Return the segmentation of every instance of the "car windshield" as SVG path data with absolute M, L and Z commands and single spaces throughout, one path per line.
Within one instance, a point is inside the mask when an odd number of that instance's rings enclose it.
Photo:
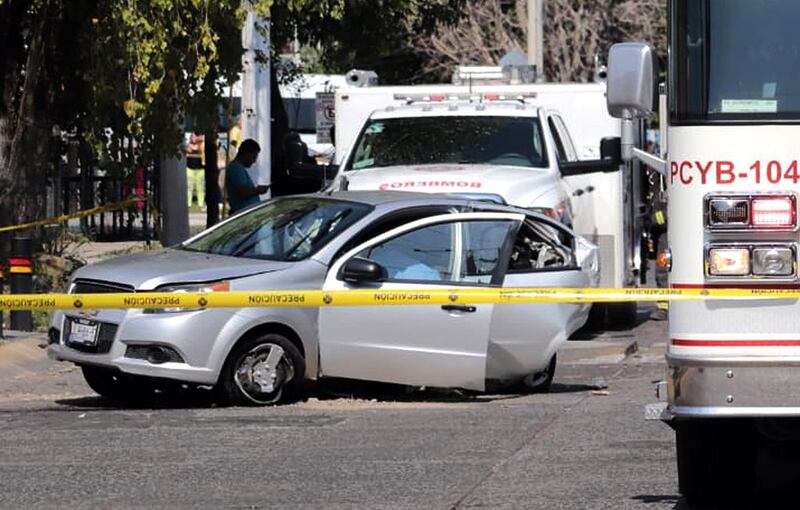
M 443 164 L 486 164 L 528 167 L 546 167 L 547 163 L 539 118 L 520 117 L 465 116 L 442 116 L 381 119 L 373 119 L 365 126 L 347 169 L 354 170 L 393 166 Z
M 324 246 L 350 225 L 367 214 L 373 207 L 364 204 L 314 197 L 298 197 L 275 200 L 255 208 L 183 245 L 182 249 L 212 254 L 281 261 L 298 261 L 308 257 Z

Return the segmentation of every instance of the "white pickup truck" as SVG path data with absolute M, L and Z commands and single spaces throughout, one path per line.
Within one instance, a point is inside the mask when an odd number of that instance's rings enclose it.
M 499 201 L 542 212 L 572 227 L 573 213 L 568 186 L 562 177 L 562 163 L 577 160 L 573 143 L 559 114 L 525 102 L 524 98 L 507 100 L 485 94 L 473 99 L 438 100 L 434 95 L 434 101 L 409 97 L 407 105 L 386 107 L 372 113 L 362 127 L 361 132 L 342 159 L 336 187 L 354 190 L 398 190 L 456 194 Z

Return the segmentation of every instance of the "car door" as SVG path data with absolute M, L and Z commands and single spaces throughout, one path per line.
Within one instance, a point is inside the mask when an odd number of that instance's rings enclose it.
M 520 304 L 505 304 L 495 308 L 492 320 L 487 365 L 487 379 L 509 379 L 535 373 L 546 368 L 552 356 L 571 334 L 584 324 L 588 316 L 590 304 L 534 303 Z M 528 216 L 515 236 L 509 256 L 508 267 L 502 284 L 503 288 L 538 287 L 582 288 L 596 286 L 599 278 L 599 267 L 596 247 L 567 230 Z
M 592 176 L 586 174 L 561 177 L 570 196 L 570 203 L 572 208 L 573 228 L 579 232 L 592 232 L 595 214 L 593 206 L 594 202 L 593 195 L 595 189 L 592 185 Z M 573 162 L 578 160 L 578 155 L 568 130 L 562 118 L 557 113 L 551 113 L 548 117 L 548 127 L 554 142 L 559 163 L 564 162 Z
M 486 376 L 486 360 L 493 304 L 467 304 L 453 305 L 403 305 L 356 307 L 330 307 L 320 309 L 320 367 L 322 375 L 422 386 L 449 387 L 483 390 Z M 497 286 L 502 278 L 502 263 L 510 246 L 511 237 L 524 216 L 520 214 L 475 213 L 441 215 L 416 221 L 381 235 L 351 250 L 331 265 L 323 289 L 328 290 L 363 288 L 381 290 L 420 289 L 449 289 L 462 286 L 476 287 Z M 380 281 L 345 282 L 341 275 L 343 265 L 355 258 L 367 259 L 383 266 L 387 275 Z

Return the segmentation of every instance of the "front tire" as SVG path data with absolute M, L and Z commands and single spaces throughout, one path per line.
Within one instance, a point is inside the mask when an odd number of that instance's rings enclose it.
M 218 393 L 223 403 L 234 405 L 244 405 L 255 406 L 272 405 L 289 401 L 296 397 L 302 384 L 305 372 L 305 361 L 297 347 L 284 336 L 276 333 L 270 333 L 248 339 L 242 342 L 231 351 L 222 370 L 218 384 Z

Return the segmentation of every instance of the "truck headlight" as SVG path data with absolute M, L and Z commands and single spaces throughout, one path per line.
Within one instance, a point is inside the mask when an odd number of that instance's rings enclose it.
M 753 249 L 753 272 L 756 275 L 769 276 L 791 276 L 794 272 L 794 253 L 792 249 L 787 247 L 774 246 L 772 247 L 757 247 Z
M 207 293 L 216 292 L 223 292 L 231 290 L 229 281 L 219 281 L 210 283 L 179 285 L 169 285 L 156 289 L 156 292 L 178 293 L 201 292 Z M 201 310 L 204 308 L 161 308 L 159 309 L 145 309 L 144 313 L 168 313 L 185 312 Z
M 708 253 L 708 274 L 714 276 L 745 276 L 750 274 L 750 250 L 747 248 L 741 248 L 728 247 L 724 248 L 711 248 Z

